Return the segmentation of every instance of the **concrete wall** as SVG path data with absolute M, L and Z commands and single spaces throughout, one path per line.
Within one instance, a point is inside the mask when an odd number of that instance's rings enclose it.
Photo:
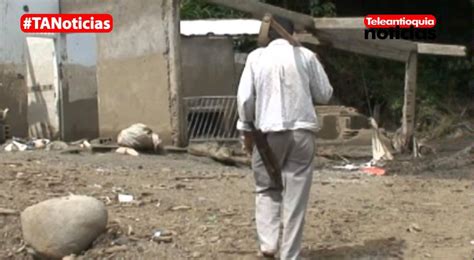
M 25 49 L 27 63 L 28 112 L 27 116 L 29 135 L 30 137 L 41 138 L 55 139 L 59 137 L 59 114 L 58 110 L 59 92 L 59 88 L 58 69 L 55 42 L 55 38 L 35 37 L 27 36 L 27 45 Z
M 237 91 L 235 80 L 236 76 L 235 73 L 233 43 L 232 39 L 223 37 L 215 38 L 211 38 L 206 36 L 198 37 L 200 36 L 182 37 L 181 40 L 183 97 L 197 96 L 235 95 Z
M 18 27 L 18 21 L 23 11 L 22 8 L 23 4 L 12 0 L 0 0 L 0 108 L 9 108 L 10 110 L 7 123 L 11 125 L 11 131 L 13 136 L 26 136 L 28 132 L 27 117 L 27 99 L 26 76 L 26 68 L 24 54 L 25 38 Z
M 173 95 L 172 90 L 177 85 L 175 63 L 176 59 L 174 48 L 179 45 L 171 43 L 175 32 L 177 0 L 156 1 L 152 0 L 131 1 L 123 0 L 116 0 L 104 2 L 85 0 L 63 0 L 61 4 L 61 12 L 110 13 L 114 18 L 114 29 L 110 34 L 97 34 L 97 87 L 99 132 L 101 136 L 115 137 L 121 129 L 138 122 L 146 124 L 159 133 L 166 143 L 170 143 L 173 132 L 172 118 L 172 110 Z M 94 82 L 84 83 L 79 81 L 80 75 L 86 73 L 88 79 L 92 79 L 91 74 L 83 69 L 79 72 L 69 67 L 66 71 L 69 83 L 69 96 L 75 85 L 80 84 L 92 86 Z M 82 107 L 87 104 L 77 103 L 77 107 Z M 87 102 L 92 99 L 81 99 L 81 102 Z M 88 96 L 83 94 L 75 93 L 80 96 Z
M 62 69 L 63 74 L 62 87 L 63 100 L 62 104 L 63 108 L 63 138 L 66 140 L 75 140 L 83 138 L 95 138 L 99 136 L 98 115 L 97 78 L 97 40 L 95 34 L 67 34 L 62 37 L 65 44 L 65 54 Z

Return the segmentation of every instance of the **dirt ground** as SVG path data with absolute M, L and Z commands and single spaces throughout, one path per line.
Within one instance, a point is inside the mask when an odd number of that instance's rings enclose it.
M 254 192 L 252 172 L 248 169 L 224 166 L 209 159 L 182 154 L 126 156 L 112 153 L 100 154 L 62 154 L 58 152 L 34 151 L 36 152 L 0 153 L 0 207 L 14 209 L 20 211 L 33 204 L 50 198 L 67 195 L 71 193 L 93 196 L 105 202 L 109 213 L 109 223 L 108 232 L 100 237 L 79 259 L 254 259 L 257 249 L 254 218 Z M 403 170 L 388 172 L 386 176 L 374 177 L 355 172 L 337 171 L 327 167 L 317 169 L 314 176 L 310 202 L 306 221 L 303 254 L 306 259 L 473 259 L 474 255 L 474 192 L 474 171 L 473 164 L 454 169 L 441 168 L 414 174 L 405 174 Z M 26 250 L 21 250 L 23 246 L 19 216 L 0 216 L 0 259 L 30 259 Z M 150 240 L 155 230 L 172 231 L 173 239 L 172 243 L 158 243 Z M 125 204 L 117 201 L 118 193 L 132 194 L 138 202 Z

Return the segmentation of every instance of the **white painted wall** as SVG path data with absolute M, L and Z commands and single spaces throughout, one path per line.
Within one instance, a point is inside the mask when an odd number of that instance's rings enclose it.
M 67 59 L 65 62 L 69 65 L 76 66 L 76 69 L 82 67 L 96 71 L 97 59 L 97 43 L 96 34 L 92 33 L 83 33 L 79 34 L 67 34 L 65 35 Z M 72 102 L 87 99 L 97 99 L 97 84 L 92 84 L 88 81 L 96 81 L 95 74 L 93 79 L 84 79 L 84 85 L 69 85 L 68 94 L 69 102 Z M 82 77 L 91 77 L 88 75 L 83 75 L 78 72 L 76 73 Z
M 97 60 L 97 43 L 96 34 L 92 33 L 82 33 L 78 34 L 66 34 L 66 44 L 68 63 L 91 67 L 89 66 L 96 66 Z
M 56 39 L 36 37 L 27 37 L 27 77 L 28 99 L 28 115 L 29 135 L 32 137 L 53 139 L 58 137 L 59 133 L 59 115 L 58 111 L 59 93 L 59 88 L 58 71 L 55 42 Z
M 20 17 L 25 13 L 24 6 L 28 7 L 30 13 L 59 13 L 59 4 L 58 0 L 0 0 L 0 33 L 0 46 L 3 46 L 4 51 L 0 53 L 0 62 L 5 63 L 21 63 L 24 57 L 25 35 L 21 30 L 19 25 Z

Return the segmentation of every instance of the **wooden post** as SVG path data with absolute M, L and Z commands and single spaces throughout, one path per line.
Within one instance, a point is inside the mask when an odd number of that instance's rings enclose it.
M 268 43 L 270 41 L 269 36 L 269 32 L 271 24 L 271 18 L 270 16 L 266 16 L 262 19 L 262 23 L 261 25 L 259 34 L 258 39 L 258 45 L 261 47 L 265 47 Z
M 406 150 L 414 133 L 415 123 L 416 94 L 417 68 L 417 51 L 411 51 L 406 62 L 405 76 L 404 99 L 403 111 L 402 126 L 402 142 L 403 150 Z
M 180 0 L 167 0 L 169 13 L 170 19 L 167 30 L 169 31 L 169 65 L 168 63 L 169 71 L 170 97 L 171 127 L 172 133 L 172 141 L 175 146 L 182 147 L 186 146 L 186 119 L 184 113 L 182 90 L 181 71 L 181 51 L 180 47 L 181 45 L 180 38 L 181 40 L 180 29 L 180 16 L 179 12 L 180 4 Z

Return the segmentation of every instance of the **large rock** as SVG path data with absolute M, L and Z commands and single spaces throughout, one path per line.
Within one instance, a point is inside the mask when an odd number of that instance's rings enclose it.
M 95 198 L 84 196 L 70 196 L 68 197 L 58 198 L 47 200 L 27 208 L 21 213 L 21 221 L 24 240 L 35 250 L 38 256 L 49 259 L 55 259 L 74 254 L 78 254 L 87 249 L 98 236 L 105 231 L 108 217 L 104 204 Z

